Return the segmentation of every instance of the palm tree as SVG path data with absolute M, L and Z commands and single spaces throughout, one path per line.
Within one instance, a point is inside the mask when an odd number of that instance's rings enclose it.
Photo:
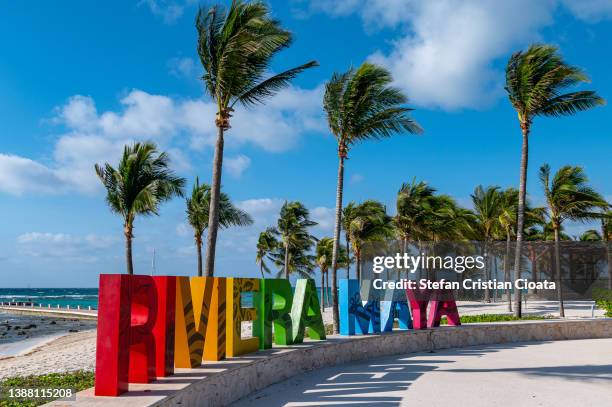
M 479 238 L 484 240 L 484 252 L 487 256 L 490 244 L 492 241 L 499 223 L 501 212 L 503 196 L 498 186 L 490 186 L 485 189 L 480 185 L 475 188 L 474 192 L 471 196 L 474 208 L 479 234 Z M 485 280 L 489 281 L 490 275 L 488 261 L 485 259 Z M 490 302 L 490 290 L 485 287 L 484 298 L 484 302 Z
M 404 183 L 398 192 L 396 202 L 396 209 L 397 213 L 394 220 L 398 236 L 403 242 L 403 250 L 406 251 L 406 243 L 410 240 L 416 241 L 422 239 L 426 233 L 424 227 L 423 223 L 430 208 L 429 202 L 434 196 L 436 190 L 430 187 L 423 181 L 418 182 L 414 178 L 410 184 Z
M 505 236 L 506 242 L 506 249 L 504 255 L 503 269 L 504 277 L 504 281 L 510 281 L 510 256 L 511 238 L 515 233 L 518 204 L 518 190 L 514 188 L 508 188 L 501 193 L 498 223 Z M 512 305 L 511 290 L 506 290 L 508 306 L 508 311 L 512 313 Z
M 361 279 L 361 266 L 362 250 L 363 246 L 366 242 L 383 241 L 393 235 L 393 225 L 392 218 L 386 214 L 386 208 L 380 202 L 372 200 L 367 200 L 356 207 L 356 215 L 350 226 L 350 230 L 352 247 L 356 262 L 356 269 L 357 279 Z M 333 295 L 333 287 L 332 289 L 332 297 Z
M 604 104 L 604 100 L 593 91 L 581 91 L 562 93 L 566 89 L 589 80 L 588 76 L 579 68 L 566 64 L 558 52 L 557 48 L 549 45 L 535 44 L 526 51 L 520 51 L 513 54 L 509 60 L 506 69 L 506 83 L 505 88 L 512 105 L 517 112 L 522 134 L 522 142 L 516 241 L 514 275 L 515 280 L 520 279 L 520 269 L 521 251 L 524 232 L 524 223 L 528 157 L 528 139 L 533 119 L 538 116 L 550 116 L 555 117 L 574 114 Z M 520 317 L 522 313 L 520 297 L 522 292 L 515 289 L 515 316 Z
M 266 259 L 270 259 L 273 252 L 278 248 L 279 244 L 275 237 L 274 228 L 267 228 L 266 231 L 260 233 L 257 244 L 256 262 L 259 266 L 262 277 L 264 279 L 264 272 L 270 273 L 269 268 L 265 262 Z
M 325 307 L 325 299 L 327 299 L 327 305 L 330 305 L 329 296 L 329 275 L 328 271 L 331 266 L 333 247 L 333 239 L 329 237 L 325 237 L 318 240 L 315 250 L 315 261 L 321 272 L 321 306 L 323 311 Z M 348 259 L 347 253 L 344 248 L 340 247 L 339 264 L 344 265 L 347 263 Z
M 101 165 L 95 164 L 95 170 L 97 175 L 106 189 L 106 200 L 112 212 L 122 215 L 124 222 L 124 234 L 126 242 L 126 264 L 128 274 L 133 274 L 132 245 L 134 221 L 137 215 L 158 215 L 159 205 L 175 196 L 183 196 L 184 178 L 178 177 L 169 169 L 169 157 L 165 152 L 158 153 L 156 144 L 148 142 L 125 145 L 122 157 L 116 169 L 108 163 Z
M 308 228 L 318 224 L 310 219 L 309 210 L 300 202 L 295 201 L 293 202 L 285 202 L 281 208 L 280 214 L 275 231 L 275 234 L 280 237 L 285 256 L 281 262 L 284 268 L 285 278 L 289 279 L 292 264 L 297 267 L 300 263 L 299 260 L 307 260 L 301 254 L 308 251 L 310 247 L 316 240 L 313 236 L 309 234 Z M 291 259 L 291 255 L 300 257 Z M 307 262 L 302 264 L 305 266 Z
M 581 167 L 564 166 L 557 171 L 551 181 L 549 164 L 544 164 L 540 169 L 540 180 L 543 186 L 549 212 L 548 214 L 554 231 L 555 249 L 555 276 L 557 284 L 557 292 L 559 303 L 559 315 L 564 318 L 563 293 L 561 275 L 559 242 L 560 238 L 559 232 L 563 221 L 567 219 L 578 221 L 586 221 L 601 217 L 594 210 L 601 208 L 607 208 L 608 204 L 603 197 L 588 185 L 588 179 L 584 171 Z
M 202 238 L 204 231 L 209 227 L 209 214 L 211 194 L 211 189 L 209 185 L 200 183 L 197 177 L 193 187 L 191 197 L 186 200 L 186 208 L 187 219 L 194 232 L 194 238 L 197 250 L 198 260 L 198 276 L 202 276 Z M 233 205 L 228 195 L 222 192 L 220 195 L 219 210 L 219 225 L 223 229 L 233 226 L 248 226 L 253 224 L 253 221 L 249 214 Z
M 281 243 L 271 254 L 274 263 L 279 269 L 279 270 L 275 277 L 280 278 L 284 275 L 287 280 L 291 274 L 296 274 L 301 278 L 311 278 L 316 266 L 315 261 L 315 256 L 310 254 L 313 244 L 313 240 L 301 240 L 294 245 L 290 246 L 288 255 L 287 255 L 284 247 Z
M 579 241 L 590 242 L 598 242 L 602 241 L 602 237 L 600 233 L 596 230 L 590 229 L 581 234 L 578 238 Z
M 292 39 L 291 33 L 282 28 L 279 21 L 271 17 L 269 8 L 263 1 L 251 1 L 233 0 L 227 12 L 218 6 L 213 6 L 207 13 L 200 9 L 196 19 L 196 27 L 198 34 L 197 51 L 205 72 L 202 78 L 207 92 L 217 105 L 215 124 L 217 128 L 217 136 L 213 164 L 210 212 L 207 243 L 206 274 L 213 277 L 216 243 L 220 214 L 219 209 L 224 140 L 224 132 L 230 128 L 230 117 L 237 103 L 247 107 L 260 103 L 288 85 L 293 78 L 306 69 L 316 66 L 316 62 L 312 61 L 264 79 L 272 59 L 279 51 L 290 46 Z
M 337 142 L 339 162 L 338 168 L 333 256 L 332 261 L 332 288 L 334 332 L 338 333 L 338 309 L 337 286 L 338 252 L 341 222 L 344 173 L 344 162 L 351 147 L 361 141 L 385 138 L 401 132 L 420 133 L 422 129 L 409 115 L 410 109 L 404 106 L 408 99 L 399 89 L 391 86 L 392 76 L 385 68 L 366 62 L 356 69 L 351 68 L 346 73 L 334 73 L 331 79 L 326 85 L 323 104 L 327 115 L 328 125 Z
M 504 261 L 503 265 L 504 281 L 510 281 L 510 260 L 511 238 L 516 235 L 516 228 L 518 205 L 518 190 L 514 188 L 508 188 L 501 192 L 500 208 L 498 223 L 500 236 L 506 239 L 506 248 L 504 252 Z M 527 200 L 525 204 L 525 239 L 534 241 L 542 240 L 538 227 L 544 224 L 544 218 L 545 208 L 539 207 L 532 208 Z M 532 246 L 530 256 L 532 259 L 532 280 L 537 281 L 537 272 L 535 267 L 536 253 L 534 252 L 535 246 Z M 508 311 L 512 313 L 512 305 L 511 290 L 506 290 L 508 306 Z
M 351 261 L 350 250 L 351 245 L 350 236 L 350 226 L 356 215 L 356 208 L 357 204 L 354 202 L 349 202 L 343 209 L 341 219 L 342 224 L 342 228 L 345 234 L 346 252 L 347 256 L 346 269 L 346 278 L 349 279 L 350 277 L 350 265 Z
M 326 289 L 325 278 L 327 274 L 331 262 L 333 247 L 333 238 L 325 237 L 320 239 L 317 243 L 315 250 L 315 261 L 320 269 L 321 275 L 321 310 L 324 311 L 325 307 Z

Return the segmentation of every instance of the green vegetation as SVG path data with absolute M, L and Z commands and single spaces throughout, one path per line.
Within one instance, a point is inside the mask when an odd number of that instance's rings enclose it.
M 329 127 L 337 142 L 338 164 L 333 252 L 332 265 L 332 292 L 334 332 L 338 333 L 339 323 L 337 288 L 337 277 L 340 231 L 342 220 L 342 200 L 344 184 L 344 163 L 352 146 L 363 141 L 381 139 L 404 133 L 421 133 L 422 129 L 409 115 L 411 109 L 405 106 L 407 98 L 400 89 L 391 86 L 393 79 L 389 71 L 382 67 L 366 62 L 356 69 L 352 68 L 343 73 L 334 73 L 330 81 L 326 84 L 323 104 Z
M 564 166 L 557 171 L 551 179 L 550 167 L 545 163 L 540 169 L 540 180 L 543 186 L 548 208 L 547 214 L 553 227 L 555 245 L 554 249 L 555 257 L 555 274 L 557 285 L 557 293 L 559 304 L 559 313 L 561 317 L 565 317 L 563 299 L 563 293 L 561 281 L 561 259 L 559 245 L 560 238 L 559 234 L 561 225 L 564 220 L 584 221 L 597 218 L 601 215 L 595 211 L 600 208 L 605 208 L 609 206 L 606 200 L 588 184 L 588 179 L 584 171 L 581 167 Z
M 199 179 L 196 177 L 191 196 L 186 201 L 186 211 L 188 223 L 192 227 L 194 234 L 194 238 L 197 250 L 198 262 L 198 276 L 202 276 L 202 237 L 209 224 L 209 214 L 211 194 L 211 189 L 209 185 L 199 183 Z M 234 206 L 227 194 L 221 192 L 219 202 L 219 225 L 222 229 L 234 226 L 247 226 L 252 224 L 253 220 L 248 213 Z
M 94 384 L 94 372 L 88 371 L 75 371 L 67 373 L 54 373 L 43 375 L 33 375 L 22 377 L 14 377 L 3 379 L 0 383 L 0 387 L 5 393 L 8 387 L 13 387 L 17 388 L 30 387 L 61 388 L 74 388 L 79 391 L 92 387 Z M 22 400 L 16 401 L 0 400 L 0 407 L 28 407 L 41 405 L 53 400 L 51 399 L 39 400 L 26 401 Z
M 108 163 L 101 165 L 95 164 L 95 171 L 107 191 L 106 200 L 112 212 L 119 214 L 124 219 L 124 232 L 126 243 L 126 261 L 128 274 L 133 274 L 132 248 L 133 230 L 134 221 L 137 215 L 157 215 L 160 204 L 176 196 L 183 196 L 184 178 L 177 177 L 169 168 L 169 156 L 164 152 L 158 153 L 155 143 L 145 142 L 125 146 L 119 165 L 116 169 Z
M 612 317 L 612 289 L 598 288 L 597 287 L 592 290 L 592 297 L 595 301 L 598 308 L 603 309 L 606 317 Z
M 270 227 L 260 234 L 257 245 L 256 263 L 259 264 L 261 273 L 270 271 L 265 261 L 270 260 L 280 269 L 276 275 L 277 279 L 283 275 L 288 279 L 291 274 L 297 274 L 302 278 L 309 278 L 315 267 L 315 256 L 310 253 L 317 239 L 309 233 L 309 228 L 318 224 L 310 219 L 310 211 L 300 202 L 295 201 L 291 202 L 285 202 L 281 208 L 276 227 Z
M 328 271 L 331 266 L 333 253 L 333 239 L 329 237 L 322 237 L 317 243 L 315 250 L 315 262 L 321 272 L 321 307 L 322 311 L 331 304 L 329 296 L 329 275 Z M 346 250 L 342 247 L 339 247 L 339 263 L 342 267 L 347 266 L 348 258 Z
M 216 243 L 220 217 L 220 195 L 224 140 L 224 132 L 230 129 L 230 120 L 236 104 L 250 106 L 258 104 L 290 84 L 291 80 L 305 70 L 318 65 L 315 60 L 264 79 L 265 74 L 270 71 L 271 60 L 280 51 L 290 46 L 292 41 L 292 34 L 280 26 L 280 22 L 271 16 L 270 7 L 261 1 L 246 2 L 242 0 L 234 0 L 227 10 L 215 5 L 207 11 L 200 10 L 197 15 L 196 26 L 198 36 L 197 51 L 205 72 L 202 78 L 207 92 L 217 105 L 215 121 L 217 132 L 212 172 L 210 207 L 210 215 L 207 240 L 206 265 L 206 275 L 210 277 L 214 275 L 214 266 Z
M 480 314 L 478 315 L 466 315 L 460 316 L 460 320 L 462 324 L 469 323 L 502 322 L 524 320 L 538 320 L 553 319 L 557 317 L 549 315 L 525 315 L 519 318 L 513 315 L 503 314 Z M 447 324 L 446 317 L 443 317 L 441 321 L 441 325 Z
M 560 55 L 557 47 L 543 44 L 534 44 L 526 51 L 519 51 L 513 54 L 507 63 L 506 72 L 506 84 L 505 88 L 510 102 L 517 113 L 522 133 L 522 141 L 519 188 L 516 243 L 514 269 L 514 279 L 518 281 L 520 277 L 520 270 L 522 243 L 524 239 L 528 154 L 528 141 L 533 121 L 537 116 L 552 117 L 567 116 L 605 104 L 605 100 L 594 91 L 579 91 L 564 93 L 567 89 L 583 83 L 590 82 L 588 76 L 579 68 L 567 64 Z M 521 302 L 521 290 L 515 290 L 515 316 L 520 317 L 522 313 Z

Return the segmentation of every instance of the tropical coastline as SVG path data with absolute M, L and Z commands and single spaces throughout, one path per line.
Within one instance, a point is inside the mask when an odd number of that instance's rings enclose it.
M 612 2 L 550 1 L 432 1 L 216 0 L 211 5 L 189 0 L 108 1 L 102 5 L 79 1 L 69 7 L 15 1 L 0 14 L 0 36 L 7 39 L 0 64 L 0 214 L 0 407 L 43 404 L 37 397 L 56 386 L 79 393 L 69 404 L 228 405 L 237 401 L 275 406 L 343 404 L 436 405 L 439 384 L 419 386 L 418 376 L 462 383 L 450 399 L 465 404 L 475 394 L 479 402 L 503 406 L 572 405 L 569 399 L 606 400 L 605 386 L 583 382 L 572 395 L 571 380 L 609 381 L 612 353 L 604 351 L 612 336 L 612 194 L 610 149 L 612 80 L 605 60 L 612 20 Z M 297 391 L 293 376 L 310 370 L 313 391 Z M 514 387 L 505 400 L 483 384 Z M 529 376 L 550 385 L 545 391 L 530 385 Z M 572 358 L 559 364 L 558 350 Z M 571 353 L 581 339 L 587 346 Z

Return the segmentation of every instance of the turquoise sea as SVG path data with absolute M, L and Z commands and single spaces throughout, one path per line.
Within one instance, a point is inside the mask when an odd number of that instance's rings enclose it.
M 0 302 L 32 302 L 36 305 L 41 304 L 46 307 L 49 303 L 53 307 L 59 305 L 63 308 L 69 305 L 72 309 L 79 305 L 84 308 L 90 306 L 94 309 L 97 309 L 98 301 L 98 288 L 0 288 Z
M 32 302 L 36 305 L 41 304 L 46 307 L 49 303 L 53 307 L 60 305 L 63 309 L 68 305 L 74 309 L 78 304 L 83 308 L 90 306 L 94 309 L 97 309 L 98 303 L 98 288 L 0 288 L 0 302 Z M 246 292 L 243 296 L 243 306 L 248 306 L 252 303 L 252 299 Z M 320 287 L 316 287 L 320 298 Z M 331 300 L 331 290 L 329 290 L 329 297 Z

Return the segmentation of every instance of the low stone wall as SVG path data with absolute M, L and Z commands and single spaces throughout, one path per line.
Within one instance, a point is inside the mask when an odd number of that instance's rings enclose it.
M 115 398 L 93 397 L 92 388 L 78 394 L 77 402 L 62 402 L 50 403 L 57 405 L 177 406 L 225 406 L 253 392 L 301 373 L 314 369 L 378 357 L 449 348 L 517 342 L 562 340 L 612 337 L 612 318 L 600 319 L 529 321 L 503 323 L 471 324 L 458 327 L 441 327 L 436 329 L 399 331 L 390 334 L 347 337 L 334 336 L 323 342 L 308 342 L 302 345 L 277 348 L 216 363 L 207 363 L 197 369 L 177 369 L 176 375 L 148 385 L 130 385 L 130 395 Z

